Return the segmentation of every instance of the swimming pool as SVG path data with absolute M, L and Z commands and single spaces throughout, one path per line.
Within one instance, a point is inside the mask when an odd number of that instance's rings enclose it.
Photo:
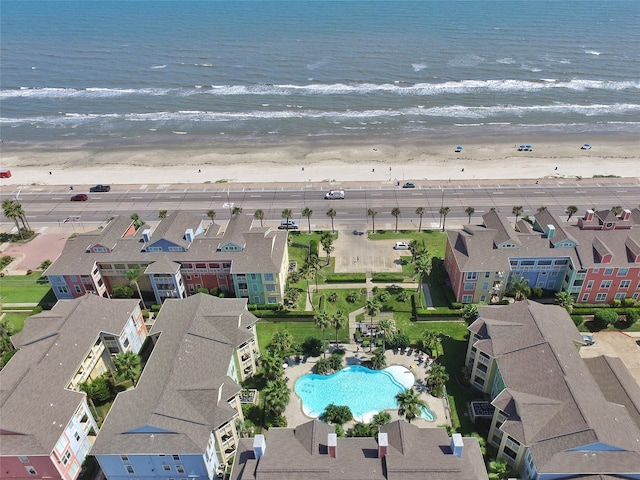
M 381 370 L 373 370 L 360 366 L 350 366 L 330 375 L 307 374 L 301 377 L 296 381 L 294 388 L 295 393 L 301 398 L 304 412 L 307 416 L 314 417 L 320 416 L 329 404 L 348 405 L 357 421 L 369 422 L 376 413 L 388 409 L 398 409 L 395 397 L 398 393 L 412 387 L 414 383 L 414 376 L 406 367 L 394 366 Z M 430 421 L 434 418 L 433 414 L 426 408 L 421 416 Z

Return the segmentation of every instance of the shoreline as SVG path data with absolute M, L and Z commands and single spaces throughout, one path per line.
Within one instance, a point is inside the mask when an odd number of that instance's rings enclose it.
M 640 177 L 640 141 L 628 135 L 551 135 L 539 136 L 468 137 L 462 142 L 453 141 L 449 138 L 428 138 L 417 136 L 399 138 L 377 137 L 299 139 L 292 141 L 242 141 L 158 143 L 148 143 L 141 145 L 112 145 L 108 147 L 62 143 L 29 146 L 1 145 L 2 169 L 10 169 L 13 177 L 1 180 L 1 185 L 61 185 L 122 184 L 238 183 L 375 182 L 406 182 L 529 179 L 587 179 L 595 176 Z M 533 151 L 518 151 L 517 147 L 522 144 L 533 145 Z M 591 149 L 580 149 L 585 142 L 591 144 Z M 458 144 L 464 147 L 461 152 L 454 152 Z

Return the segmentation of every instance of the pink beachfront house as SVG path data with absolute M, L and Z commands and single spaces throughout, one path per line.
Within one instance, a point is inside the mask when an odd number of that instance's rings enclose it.
M 108 300 L 95 295 L 88 295 L 75 300 L 59 301 L 52 310 L 28 318 L 22 331 L 11 338 L 18 351 L 0 373 L 0 477 L 4 479 L 50 479 L 73 480 L 78 477 L 81 467 L 94 442 L 99 431 L 98 425 L 89 407 L 86 394 L 78 389 L 81 383 L 92 380 L 113 368 L 113 357 L 122 352 L 138 352 L 147 335 L 138 300 Z
M 483 225 L 467 225 L 461 230 L 448 232 L 445 259 L 445 267 L 457 301 L 464 303 L 489 303 L 500 299 L 511 282 L 522 277 L 527 279 L 529 286 L 556 292 L 569 291 L 578 303 L 600 303 L 627 298 L 640 299 L 640 209 L 631 210 L 625 208 L 618 216 L 609 210 L 598 211 L 588 210 L 576 223 L 568 224 L 547 210 L 536 213 L 532 224 L 520 219 L 515 228 L 502 212 L 492 211 L 482 215 Z

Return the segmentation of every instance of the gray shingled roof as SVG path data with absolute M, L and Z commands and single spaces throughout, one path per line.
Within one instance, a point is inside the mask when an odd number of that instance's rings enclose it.
M 520 241 L 517 234 L 511 225 L 506 216 L 497 211 L 489 211 L 482 216 L 483 222 L 486 228 L 495 231 L 494 239 L 495 245 L 500 245 L 508 241 L 517 245 L 520 245 Z
M 240 391 L 240 387 L 227 373 L 235 348 L 253 336 L 250 329 L 258 320 L 246 310 L 247 299 L 225 299 L 203 294 L 197 294 L 186 299 L 166 299 L 150 333 L 157 341 L 136 387 L 118 395 L 92 449 L 92 454 L 146 454 L 159 453 L 176 454 L 201 453 L 205 451 L 211 431 L 233 418 L 235 412 L 226 402 Z M 218 402 L 218 391 L 222 392 Z
M 149 265 L 164 258 L 174 262 L 232 262 L 232 273 L 238 274 L 247 273 L 275 273 L 279 272 L 287 247 L 287 232 L 274 231 L 264 228 L 251 226 L 252 217 L 243 215 L 230 220 L 231 230 L 227 227 L 230 237 L 226 237 L 226 232 L 220 236 L 215 224 L 204 234 L 197 235 L 186 252 L 143 252 L 142 227 L 132 236 L 119 239 L 110 253 L 87 253 L 87 248 L 91 245 L 102 244 L 104 234 L 110 238 L 126 223 L 117 217 L 112 220 L 118 228 L 110 229 L 111 223 L 103 230 L 84 234 L 68 239 L 61 254 L 47 270 L 46 275 L 88 275 L 97 263 L 133 263 Z M 174 218 L 177 214 L 163 219 L 153 234 L 152 243 L 158 240 L 163 232 L 178 228 L 176 232 L 188 224 L 193 226 L 194 218 L 188 215 L 177 217 L 181 219 L 180 228 L 176 227 L 173 221 L 164 228 L 163 223 Z M 240 229 L 249 229 L 241 234 L 244 240 L 244 250 L 240 252 L 219 252 L 218 247 L 232 237 L 237 241 Z
M 556 229 L 556 234 L 551 240 L 545 237 L 544 232 L 538 232 L 528 229 L 524 232 L 518 233 L 513 229 L 509 232 L 504 231 L 509 225 L 504 214 L 495 211 L 485 214 L 489 222 L 485 222 L 486 227 L 478 226 L 465 226 L 461 231 L 447 231 L 448 242 L 452 247 L 455 261 L 461 272 L 477 271 L 510 271 L 510 258 L 521 258 L 552 257 L 561 258 L 570 257 L 577 268 L 618 267 L 637 267 L 638 263 L 633 263 L 629 251 L 635 245 L 640 246 L 640 225 L 636 224 L 637 228 L 612 230 L 605 231 L 599 230 L 581 229 L 576 225 L 572 225 L 562 221 L 547 210 L 537 213 L 535 218 L 544 225 L 553 224 Z M 521 247 L 499 249 L 494 246 L 503 242 L 514 235 Z M 552 248 L 567 237 L 579 245 L 574 248 Z M 612 253 L 612 261 L 608 263 L 600 263 L 599 253 Z M 631 218 L 640 217 L 638 209 L 633 209 Z
M 251 439 L 242 439 L 239 444 L 231 480 L 323 480 L 412 480 L 424 478 L 440 480 L 465 480 L 488 479 L 477 439 L 464 437 L 463 455 L 459 458 L 451 453 L 449 436 L 444 428 L 419 428 L 401 420 L 382 426 L 380 430 L 387 433 L 389 446 L 384 460 L 378 459 L 378 443 L 376 439 L 368 437 L 337 438 L 337 458 L 331 458 L 327 453 L 327 435 L 334 432 L 334 427 L 315 420 L 294 428 L 271 428 L 267 434 L 265 453 L 259 461 L 254 460 Z
M 0 444 L 0 455 L 49 455 L 84 397 L 85 393 L 67 390 L 67 386 L 92 347 L 101 332 L 120 335 L 138 304 L 138 300 L 110 300 L 94 295 L 87 295 L 77 299 L 58 301 L 52 310 L 27 318 L 23 331 L 11 338 L 18 351 L 0 373 L 0 430 L 15 432 L 20 435 L 3 435 Z
M 579 355 L 576 345 L 581 344 L 581 336 L 564 309 L 557 306 L 544 306 L 531 301 L 523 301 L 507 306 L 479 307 L 479 318 L 468 328 L 475 333 L 485 332 L 491 337 L 475 344 L 478 349 L 492 355 L 496 360 L 507 388 L 494 399 L 493 404 L 510 416 L 499 428 L 529 447 L 539 472 L 618 473 L 633 471 L 640 472 L 640 430 L 627 409 L 608 399 Z M 567 450 L 598 442 L 627 451 L 624 455 L 616 452 L 598 452 L 601 463 L 595 465 L 591 463 L 576 465 L 576 454 Z M 640 389 L 629 389 L 624 391 L 633 405 L 640 404 Z M 493 353 L 486 350 L 489 344 Z

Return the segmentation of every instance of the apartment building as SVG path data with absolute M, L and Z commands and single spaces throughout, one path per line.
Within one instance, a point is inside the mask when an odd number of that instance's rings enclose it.
M 490 211 L 482 216 L 483 225 L 466 225 L 461 231 L 448 231 L 445 257 L 445 267 L 457 301 L 464 303 L 494 303 L 500 300 L 511 282 L 520 278 L 526 278 L 529 286 L 555 292 L 569 291 L 579 303 L 611 302 L 615 299 L 640 298 L 640 209 L 631 210 L 625 208 L 618 216 L 609 210 L 599 211 L 589 210 L 574 223 L 564 222 L 546 209 L 536 214 L 531 224 L 521 219 L 514 227 L 502 212 Z
M 233 216 L 224 228 L 188 213 L 177 211 L 161 220 L 155 229 L 145 224 L 135 230 L 133 221 L 127 217 L 115 217 L 101 230 L 80 234 L 68 240 L 62 253 L 44 273 L 58 299 L 76 298 L 89 293 L 110 298 L 117 286 L 128 286 L 131 282 L 127 272 L 138 271 L 138 276 L 135 280 L 146 301 L 160 304 L 167 298 L 183 298 L 196 293 L 201 289 L 218 290 L 231 296 L 249 299 L 250 304 L 282 303 L 288 266 L 287 233 L 253 225 L 253 217 L 246 215 Z
M 185 299 L 166 299 L 150 332 L 150 340 L 154 342 L 153 351 L 135 388 L 118 395 L 91 452 L 95 456 L 108 480 L 133 479 L 214 479 L 236 454 L 239 440 L 236 423 L 243 421 L 240 399 L 240 381 L 254 373 L 259 352 L 255 331 L 256 317 L 247 311 L 247 299 L 225 299 L 203 294 L 196 294 Z
M 619 359 L 601 357 L 585 361 L 580 357 L 579 349 L 588 347 L 566 311 L 558 306 L 546 306 L 530 301 L 522 301 L 506 306 L 479 306 L 479 318 L 468 327 L 470 333 L 465 363 L 473 386 L 490 397 L 494 410 L 487 442 L 498 450 L 497 457 L 506 460 L 525 479 L 597 478 L 640 479 L 640 388 Z
M 93 294 L 73 300 L 58 301 L 53 309 L 28 318 L 21 332 L 12 337 L 17 352 L 0 373 L 0 477 L 6 479 L 43 478 L 73 480 L 78 477 L 81 467 L 97 436 L 99 428 L 87 402 L 87 395 L 79 389 L 81 383 L 92 380 L 114 368 L 113 358 L 119 354 L 130 351 L 137 353 L 148 335 L 137 300 L 109 300 Z

